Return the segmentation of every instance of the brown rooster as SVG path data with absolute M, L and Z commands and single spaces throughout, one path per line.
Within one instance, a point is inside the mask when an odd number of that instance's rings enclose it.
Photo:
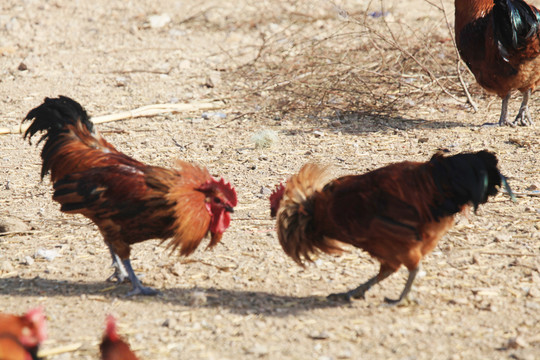
M 380 262 L 380 270 L 377 275 L 355 289 L 341 294 L 333 294 L 329 298 L 338 299 L 363 298 L 367 290 L 398 270 L 401 265 L 405 265 L 409 271 L 409 277 L 398 300 L 384 299 L 389 303 L 398 303 L 407 296 L 417 273 L 421 259 L 434 248 L 439 240 L 453 226 L 455 214 L 461 212 L 470 203 L 475 209 L 496 194 L 502 181 L 510 195 L 511 191 L 497 167 L 497 158 L 493 153 L 482 151 L 475 153 L 465 153 L 447 157 L 438 152 L 427 162 L 404 162 L 392 164 L 361 175 L 344 176 L 328 182 L 328 170 L 315 164 L 307 164 L 295 175 L 290 178 L 285 186 L 280 184 L 270 197 L 271 214 L 277 216 L 277 233 L 284 251 L 301 266 L 304 260 L 311 261 L 311 254 L 319 252 L 332 253 L 341 251 L 340 243 L 345 243 L 363 249 Z
M 0 360 L 34 360 L 38 359 L 37 354 L 39 346 L 47 337 L 45 319 L 42 309 L 36 308 L 21 316 L 6 314 L 0 314 Z
M 62 96 L 58 98 L 46 98 L 43 104 L 29 112 L 24 121 L 34 119 L 24 136 L 30 138 L 38 131 L 45 131 L 39 142 L 45 141 L 41 155 L 43 162 L 41 173 L 42 179 L 49 171 L 54 188 L 53 199 L 61 204 L 61 211 L 68 213 L 80 213 L 92 220 L 98 227 L 112 255 L 115 272 L 111 277 L 121 282 L 128 277 L 134 288 L 128 294 L 154 295 L 158 291 L 143 286 L 133 271 L 130 261 L 130 245 L 150 239 L 172 239 L 168 245 L 174 249 L 179 248 L 180 255 L 189 255 L 196 249 L 203 238 L 210 234 L 209 248 L 216 245 L 221 239 L 230 222 L 230 215 L 237 203 L 236 190 L 222 180 L 215 180 L 206 169 L 179 160 L 177 169 L 168 169 L 144 164 L 118 151 L 97 132 L 82 106 L 70 98 Z
M 116 323 L 114 317 L 110 314 L 107 319 L 106 329 L 100 346 L 100 350 L 102 358 L 102 360 L 139 360 L 136 356 L 132 351 L 127 343 L 121 338 L 119 336 L 116 329 Z
M 521 0 L 455 0 L 455 33 L 457 46 L 462 58 L 474 75 L 478 83 L 489 92 L 495 93 L 503 99 L 499 125 L 532 125 L 533 123 L 528 107 L 528 103 L 532 92 L 540 81 L 540 11 Z M 512 90 L 517 90 L 523 93 L 523 99 L 517 117 L 512 123 L 508 121 L 508 104 Z

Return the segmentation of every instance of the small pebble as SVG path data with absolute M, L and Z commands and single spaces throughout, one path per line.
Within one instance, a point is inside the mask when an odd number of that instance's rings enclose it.
M 200 291 L 196 291 L 191 294 L 190 304 L 193 306 L 201 306 L 207 303 L 207 296 L 205 292 Z
M 325 340 L 330 338 L 330 334 L 328 332 L 324 331 L 320 332 L 314 332 L 310 334 L 309 335 L 310 338 L 316 340 Z
M 0 263 L 0 272 L 4 273 L 8 273 L 14 270 L 14 268 L 10 261 L 2 261 L 4 262 Z
M 170 16 L 167 14 L 162 14 L 158 15 L 152 15 L 148 17 L 148 21 L 151 28 L 161 28 L 168 24 L 171 20 Z
M 518 336 L 508 340 L 507 344 L 507 348 L 512 349 L 525 348 L 529 346 L 529 345 L 526 341 L 522 336 Z
M 249 355 L 250 354 L 257 356 L 263 356 L 268 354 L 269 352 L 268 348 L 264 345 L 260 344 L 256 344 L 250 348 L 246 349 L 246 351 Z
M 16 218 L 0 218 L 0 233 L 7 232 L 24 232 L 30 230 L 30 226 L 24 222 Z
M 32 257 L 28 256 L 27 256 L 23 259 L 22 264 L 30 266 L 34 264 L 34 259 Z
M 51 250 L 40 248 L 36 251 L 35 258 L 39 257 L 43 258 L 49 261 L 52 261 L 59 255 L 57 250 Z

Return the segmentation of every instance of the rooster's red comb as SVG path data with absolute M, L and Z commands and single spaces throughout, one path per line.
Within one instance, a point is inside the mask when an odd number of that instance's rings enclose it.
M 222 177 L 219 181 L 213 178 L 209 180 L 200 187 L 201 190 L 205 190 L 218 189 L 225 197 L 232 207 L 237 206 L 237 195 L 235 190 L 230 183 L 226 183 Z
M 36 331 L 35 335 L 40 343 L 47 338 L 47 332 L 46 327 L 45 316 L 42 307 L 38 307 L 28 311 L 24 316 L 31 323 L 35 326 Z
M 116 321 L 114 317 L 115 316 L 108 314 L 106 320 L 106 333 L 105 331 L 106 337 L 107 337 L 112 341 L 117 341 L 119 338 L 116 328 Z
M 269 198 L 270 201 L 271 217 L 275 217 L 276 216 L 279 209 L 280 202 L 284 194 L 285 188 L 285 186 L 281 183 L 277 185 L 276 184 L 276 189 L 272 192 Z

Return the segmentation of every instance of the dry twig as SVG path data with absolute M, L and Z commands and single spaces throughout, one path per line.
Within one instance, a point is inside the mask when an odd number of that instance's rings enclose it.
M 224 107 L 226 105 L 221 101 L 217 101 L 215 102 L 206 102 L 183 104 L 157 104 L 144 106 L 130 111 L 126 111 L 114 114 L 98 116 L 92 118 L 93 124 L 98 124 L 141 117 L 147 117 L 170 113 L 219 109 Z M 0 128 L 0 135 L 5 134 L 16 134 L 25 132 L 28 128 L 30 124 L 25 124 L 18 127 L 10 128 Z
M 75 344 L 64 345 L 50 349 L 47 349 L 39 350 L 38 355 L 38 357 L 43 358 L 51 357 L 52 356 L 75 351 L 82 347 L 83 343 L 73 343 Z

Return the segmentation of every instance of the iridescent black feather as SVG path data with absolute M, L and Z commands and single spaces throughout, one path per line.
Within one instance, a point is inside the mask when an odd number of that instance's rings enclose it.
M 521 0 L 495 0 L 493 9 L 494 29 L 494 37 L 498 45 L 499 51 L 504 59 L 507 60 L 510 54 L 526 47 L 529 39 L 533 36 L 538 36 L 540 24 L 540 12 Z
M 472 203 L 475 211 L 480 204 L 487 202 L 488 197 L 497 194 L 497 188 L 501 186 L 502 176 L 497 167 L 498 161 L 494 153 L 486 151 L 481 151 L 474 153 L 464 153 L 446 157 L 439 153 L 432 157 L 429 164 L 433 166 L 432 176 L 437 187 L 444 195 L 441 202 L 433 206 L 431 210 L 435 219 L 457 213 L 461 211 L 463 205 Z

